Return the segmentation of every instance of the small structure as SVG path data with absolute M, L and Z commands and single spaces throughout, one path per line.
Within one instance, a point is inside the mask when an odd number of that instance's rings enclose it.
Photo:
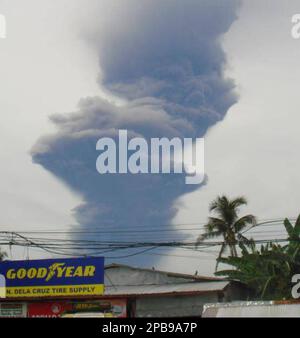
M 76 284 L 75 268 L 69 271 L 74 271 L 73 278 L 66 287 L 56 286 L 64 282 L 63 276 L 59 279 L 52 278 L 42 289 L 49 289 L 51 293 L 45 294 L 40 293 L 41 287 L 25 285 L 24 279 L 20 279 L 16 289 L 20 290 L 17 294 L 7 293 L 7 298 L 0 299 L 0 317 L 59 317 L 74 316 L 124 317 L 200 317 L 205 303 L 227 302 L 246 299 L 247 291 L 238 282 L 231 282 L 217 278 L 185 274 L 134 267 L 119 264 L 103 265 L 103 261 L 92 261 L 97 258 L 81 259 L 77 264 L 90 266 L 94 265 L 95 271 L 100 270 L 97 276 L 80 276 L 81 287 Z M 47 272 L 46 266 L 56 264 L 56 260 L 47 261 L 9 262 L 5 264 L 23 267 L 19 269 L 10 269 L 9 274 L 16 273 L 16 278 L 19 273 Z M 46 282 L 44 277 L 35 281 L 38 285 Z M 77 289 L 84 290 L 88 293 L 77 293 Z M 60 264 L 64 264 L 71 261 L 66 259 Z M 38 265 L 37 269 L 30 268 L 33 265 Z M 52 290 L 62 290 L 60 294 Z M 44 268 L 38 267 L 44 263 Z M 66 294 L 65 289 L 71 290 Z M 75 266 L 77 261 L 71 262 Z M 104 280 L 104 294 L 103 291 L 103 278 Z M 100 288 L 96 287 L 100 282 Z M 89 288 L 85 287 L 89 284 Z
M 118 264 L 112 264 L 105 267 L 105 290 L 104 297 L 109 298 L 126 299 L 128 314 L 133 317 L 170 317 L 201 316 L 204 304 L 210 302 L 227 302 L 239 299 L 239 300 L 246 299 L 247 291 L 239 283 L 226 281 L 218 278 L 169 272 L 151 269 L 139 268 Z

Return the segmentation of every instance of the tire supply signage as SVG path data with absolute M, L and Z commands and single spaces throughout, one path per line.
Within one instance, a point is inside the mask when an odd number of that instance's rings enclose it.
M 38 260 L 16 261 L 5 261 L 0 263 L 0 274 L 5 277 L 6 287 L 6 298 L 29 298 L 77 296 L 87 296 L 102 295 L 104 292 L 104 257 L 91 257 L 89 258 L 74 258 L 60 259 Z

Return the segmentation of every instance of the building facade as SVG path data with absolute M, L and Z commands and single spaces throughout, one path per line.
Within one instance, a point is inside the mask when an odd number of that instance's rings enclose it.
M 56 317 L 83 312 L 88 312 L 101 314 L 105 317 L 200 317 L 202 313 L 204 304 L 211 303 L 230 302 L 234 300 L 242 300 L 247 298 L 247 291 L 240 284 L 216 278 L 170 272 L 134 267 L 118 264 L 112 264 L 105 267 L 104 272 L 104 283 L 105 287 L 103 295 L 94 295 L 70 297 L 31 298 L 12 300 L 8 298 L 0 300 L 0 317 Z

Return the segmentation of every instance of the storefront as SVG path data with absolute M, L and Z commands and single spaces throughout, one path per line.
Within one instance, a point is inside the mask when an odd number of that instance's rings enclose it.
M 0 301 L 0 317 L 76 317 L 80 316 L 101 317 L 201 317 L 204 304 L 211 303 L 247 299 L 248 291 L 240 284 L 212 277 L 198 276 L 151 269 L 133 267 L 119 264 L 112 264 L 105 267 L 103 258 L 84 258 L 80 259 L 70 259 L 27 261 L 5 262 L 0 263 L 0 272 L 7 277 L 7 297 Z
M 5 289 L 6 293 L 5 298 L 0 299 L 0 317 L 60 317 L 69 314 L 88 312 L 96 312 L 99 316 L 108 317 L 127 317 L 127 303 L 126 299 L 106 299 L 103 297 L 104 291 L 104 259 L 101 257 L 91 257 L 89 258 L 81 258 L 21 261 L 6 261 L 0 263 L 0 274 L 4 277 L 6 285 Z
M 61 317 L 66 315 L 70 315 L 76 313 L 85 313 L 95 312 L 104 317 L 108 317 L 113 318 L 113 317 L 124 318 L 127 316 L 127 304 L 126 299 L 122 299 L 80 300 L 57 300 L 53 299 L 46 301 L 32 301 L 20 302 L 2 301 L 0 304 L 0 317 L 20 317 L 39 318 L 37 317 L 52 318 Z

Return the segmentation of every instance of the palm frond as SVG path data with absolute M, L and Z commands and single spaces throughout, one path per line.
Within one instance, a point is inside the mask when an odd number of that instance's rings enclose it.
M 294 229 L 295 235 L 299 237 L 300 235 L 300 215 L 299 215 L 295 223 Z
M 290 221 L 286 218 L 284 221 L 284 225 L 290 239 L 291 238 L 293 237 L 294 229 L 294 228 Z
M 227 230 L 227 226 L 226 222 L 222 219 L 214 217 L 209 217 L 208 222 L 204 227 L 205 227 L 206 231 L 210 232 L 211 231 L 217 231 L 215 230 L 221 231 L 225 231 Z
M 207 232 L 203 234 L 199 235 L 196 242 L 197 246 L 199 246 L 199 244 L 203 241 L 207 239 L 215 238 L 221 236 L 222 234 L 222 232 L 220 231 L 210 231 L 212 232 Z
M 245 228 L 245 227 L 249 225 L 256 226 L 257 223 L 256 218 L 256 217 L 250 214 L 248 215 L 246 215 L 237 220 L 233 225 L 235 232 L 239 232 Z
M 235 209 L 243 205 L 246 205 L 247 203 L 247 201 L 245 197 L 241 196 L 242 197 L 238 197 L 231 201 L 230 200 L 229 206 L 230 208 Z

